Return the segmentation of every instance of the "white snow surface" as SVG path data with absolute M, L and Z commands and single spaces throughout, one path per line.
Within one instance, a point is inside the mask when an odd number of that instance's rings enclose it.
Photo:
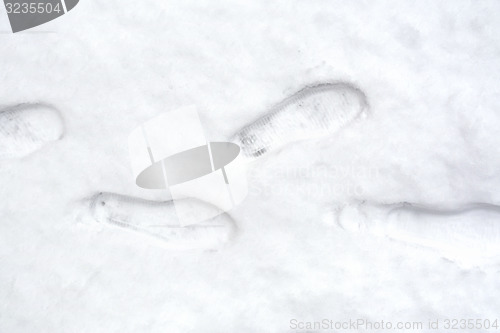
M 65 121 L 65 137 L 24 158 L 0 162 L 0 332 L 293 332 L 289 320 L 309 321 L 365 318 L 375 321 L 425 321 L 440 318 L 496 318 L 500 307 L 498 261 L 465 261 L 444 259 L 438 251 L 370 235 L 350 233 L 333 222 L 336 209 L 357 200 L 384 203 L 411 202 L 447 208 L 472 203 L 500 204 L 500 137 L 497 132 L 500 125 L 500 1 L 312 1 L 83 0 L 65 16 L 23 34 L 0 33 L 0 104 L 5 106 L 38 101 L 57 107 Z M 226 248 L 213 252 L 171 252 L 133 233 L 80 222 L 85 200 L 101 190 L 155 200 L 168 200 L 168 193 L 140 189 L 133 183 L 126 138 L 135 127 L 160 113 L 195 103 L 209 140 L 224 140 L 283 99 L 306 86 L 331 81 L 350 81 L 366 93 L 370 106 L 369 116 L 327 139 L 298 143 L 253 162 L 249 169 L 250 194 L 241 205 L 229 213 L 239 228 L 237 237 Z M 1 10 L 0 30 L 9 31 L 6 13 Z

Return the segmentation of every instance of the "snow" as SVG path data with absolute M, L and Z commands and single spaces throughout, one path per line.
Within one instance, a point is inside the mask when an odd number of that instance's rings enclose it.
M 443 258 L 439 252 L 367 234 L 352 234 L 331 221 L 335 209 L 358 199 L 383 203 L 412 202 L 442 207 L 454 207 L 470 203 L 500 204 L 499 152 L 500 96 L 497 82 L 500 72 L 499 2 L 493 1 L 229 1 L 146 1 L 82 0 L 73 11 L 54 21 L 25 33 L 0 35 L 0 104 L 5 106 L 28 102 L 43 102 L 55 106 L 65 118 L 65 137 L 20 160 L 1 161 L 0 168 L 0 332 L 291 332 L 289 320 L 316 321 L 326 318 L 341 320 L 360 318 L 398 321 L 455 318 L 495 318 L 499 307 L 497 262 L 464 265 Z M 276 103 L 308 85 L 334 81 L 349 81 L 364 90 L 370 103 L 370 115 L 327 139 L 298 143 L 251 163 L 249 174 L 250 195 L 230 214 L 238 226 L 238 236 L 228 247 L 216 252 L 172 253 L 133 234 L 77 222 L 85 200 L 101 190 L 160 201 L 168 199 L 168 193 L 139 189 L 134 183 L 128 155 L 127 137 L 135 127 L 157 115 L 184 105 L 196 104 L 208 139 L 223 141 L 243 126 L 261 116 Z M 1 10 L 0 31 L 9 30 L 6 14 Z

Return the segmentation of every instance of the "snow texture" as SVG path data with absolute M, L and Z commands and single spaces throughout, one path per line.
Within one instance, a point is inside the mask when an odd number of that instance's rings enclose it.
M 407 203 L 384 205 L 363 202 L 363 203 L 348 205 L 337 213 L 337 221 L 344 229 L 356 232 L 366 232 L 373 235 L 384 236 L 400 241 L 414 244 L 439 250 L 443 256 L 451 260 L 461 262 L 470 265 L 476 264 L 491 257 L 497 258 L 500 248 L 500 206 L 488 204 L 473 204 L 457 207 L 453 209 L 444 209 L 436 207 L 414 205 Z
M 177 200 L 174 207 L 173 201 L 163 202 L 151 201 L 110 193 L 99 193 L 91 198 L 88 208 L 91 217 L 96 221 L 158 238 L 164 242 L 163 247 L 174 250 L 190 250 L 194 249 L 211 250 L 218 248 L 231 239 L 234 234 L 235 224 L 226 213 L 207 221 L 203 221 L 199 224 L 186 227 L 181 227 L 177 218 L 176 209 L 180 205 L 186 205 L 185 210 L 209 210 L 217 211 L 217 208 L 198 200 L 190 199 Z
M 395 0 L 357 1 L 295 0 L 261 1 L 151 1 L 82 0 L 71 12 L 32 31 L 12 35 L 5 12 L 0 10 L 1 47 L 0 102 L 5 113 L 23 102 L 54 106 L 64 121 L 64 137 L 59 126 L 41 126 L 53 134 L 48 145 L 30 141 L 31 127 L 19 137 L 3 128 L 0 146 L 4 151 L 0 167 L 0 332 L 245 332 L 291 332 L 290 319 L 306 321 L 357 319 L 401 321 L 441 318 L 496 318 L 500 305 L 499 254 L 493 241 L 498 233 L 496 206 L 500 205 L 500 135 L 500 85 L 500 3 L 496 1 L 405 1 Z M 276 102 L 323 82 L 347 82 L 364 93 L 370 107 L 368 117 L 318 139 L 275 144 L 271 152 L 252 159 L 248 169 L 249 195 L 241 205 L 229 212 L 238 234 L 216 251 L 173 251 L 141 232 L 123 232 L 160 217 L 169 205 L 140 201 L 169 202 L 169 192 L 139 189 L 134 183 L 128 157 L 127 138 L 132 129 L 159 114 L 190 104 L 197 105 L 207 140 L 224 142 L 240 129 L 269 114 Z M 339 225 L 339 216 L 352 225 L 359 222 L 361 204 L 380 207 L 361 223 L 381 222 L 383 233 L 354 232 Z M 102 191 L 111 208 L 95 205 L 91 211 L 88 200 Z M 433 247 L 406 237 L 408 229 L 415 235 L 433 235 Z M 107 222 L 126 211 L 126 229 Z M 462 246 L 460 252 L 442 244 L 453 244 L 453 232 Z M 26 139 L 29 143 L 22 154 L 14 146 Z M 412 203 L 389 214 L 399 202 Z M 0 128 L 12 123 L 11 116 L 2 119 Z M 447 213 L 439 220 L 429 209 Z M 14 124 L 26 124 L 21 116 Z
M 37 104 L 22 104 L 16 106 L 0 110 L 0 159 L 20 158 L 38 150 L 48 143 L 54 141 L 59 140 L 63 134 L 63 122 L 57 110 L 45 105 Z
M 276 105 L 268 114 L 242 129 L 235 135 L 233 140 L 240 146 L 244 155 L 248 157 L 258 157 L 268 152 L 298 141 L 323 137 L 334 133 L 351 122 L 369 109 L 365 94 L 361 91 L 346 83 L 336 83 L 334 84 L 322 84 L 312 87 L 305 88 Z

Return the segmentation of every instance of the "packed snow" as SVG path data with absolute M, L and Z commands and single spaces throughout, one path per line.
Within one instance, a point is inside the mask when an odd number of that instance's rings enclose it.
M 470 243 L 491 245 L 499 230 L 500 170 L 500 93 L 497 81 L 500 76 L 500 3 L 496 1 L 335 1 L 331 0 L 177 1 L 82 0 L 71 12 L 42 26 L 12 35 L 6 13 L 0 9 L 0 109 L 10 113 L 18 104 L 42 105 L 64 119 L 61 125 L 52 113 L 48 140 L 37 141 L 25 151 L 1 151 L 0 182 L 0 332 L 306 332 L 293 326 L 295 322 L 367 320 L 400 322 L 422 321 L 426 332 L 429 320 L 480 318 L 493 321 L 498 318 L 500 281 L 497 277 L 500 259 L 493 245 L 482 251 L 466 251 Z M 126 140 L 133 129 L 153 117 L 185 105 L 196 105 L 209 141 L 226 141 L 242 128 L 267 115 L 279 103 L 304 88 L 330 82 L 345 82 L 360 89 L 370 105 L 366 116 L 327 136 L 295 142 L 260 156 L 248 164 L 249 195 L 224 221 L 236 224 L 229 242 L 215 250 L 174 251 L 143 234 L 97 221 L 89 203 L 100 193 L 112 201 L 123 196 L 161 202 L 170 200 L 169 191 L 141 189 L 134 184 Z M 409 209 L 411 228 L 442 236 L 446 251 L 434 244 L 409 241 L 398 228 L 395 233 L 352 230 L 373 220 L 361 207 L 383 207 L 376 221 L 382 223 L 393 207 L 431 207 L 424 215 Z M 435 211 L 459 215 L 467 242 L 459 242 L 435 220 Z M 15 130 L 0 130 L 0 148 L 5 148 Z M 0 128 L 12 121 L 0 112 Z M 99 210 L 98 216 L 107 220 L 109 210 Z M 402 228 L 391 216 L 390 225 Z

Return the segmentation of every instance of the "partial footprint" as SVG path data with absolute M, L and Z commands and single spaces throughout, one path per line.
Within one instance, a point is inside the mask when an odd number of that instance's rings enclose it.
M 367 111 L 368 107 L 367 98 L 361 90 L 347 83 L 330 83 L 306 88 L 286 99 L 274 107 L 262 118 L 243 128 L 235 134 L 232 140 L 240 146 L 244 155 L 249 158 L 258 157 L 266 153 L 280 148 L 290 143 L 302 140 L 322 137 L 334 133 Z
M 232 239 L 235 233 L 235 223 L 226 213 L 198 224 L 183 227 L 179 225 L 173 201 L 163 202 L 151 201 L 110 193 L 100 193 L 91 198 L 88 208 L 92 220 L 112 226 L 154 237 L 163 241 L 165 247 L 174 250 L 187 250 L 194 249 L 211 250 L 219 248 Z M 176 200 L 176 205 L 184 205 L 198 214 L 201 210 L 217 210 L 217 208 L 207 203 L 194 199 Z
M 45 105 L 39 104 L 23 104 L 8 108 L 0 111 L 0 159 L 20 158 L 29 154 L 39 149 L 49 142 L 57 140 L 61 138 L 64 131 L 62 118 L 57 110 Z
M 449 210 L 418 206 L 410 204 L 401 204 L 385 205 L 365 203 L 354 205 L 349 205 L 337 212 L 337 222 L 345 229 L 355 232 L 367 232 L 375 235 L 386 236 L 393 239 L 436 249 L 440 250 L 446 257 L 453 260 L 500 257 L 500 207 L 489 204 L 472 204 L 457 209 Z

